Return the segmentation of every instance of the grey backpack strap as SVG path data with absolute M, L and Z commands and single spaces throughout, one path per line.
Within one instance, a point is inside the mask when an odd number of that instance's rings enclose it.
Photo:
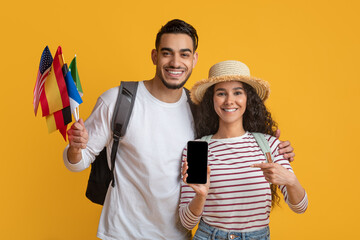
M 124 136 L 126 131 L 129 120 L 135 100 L 137 90 L 138 82 L 121 82 L 119 87 L 119 91 L 117 101 L 115 106 L 114 113 L 112 121 L 112 127 L 113 133 L 120 137 Z
M 117 151 L 120 138 L 124 136 L 126 132 L 127 126 L 131 115 L 132 109 L 134 105 L 138 84 L 138 82 L 121 82 L 119 87 L 119 91 L 113 115 L 112 123 L 113 137 L 113 143 L 111 153 L 111 169 L 112 187 L 116 186 L 115 185 L 115 181 L 113 172 L 115 164 L 115 159 Z
M 265 159 L 266 157 L 268 163 L 272 163 L 273 161 L 273 157 L 271 153 L 271 149 L 270 148 L 269 143 L 265 138 L 264 134 L 260 133 L 253 132 L 252 134 L 256 140 L 258 144 L 265 156 Z

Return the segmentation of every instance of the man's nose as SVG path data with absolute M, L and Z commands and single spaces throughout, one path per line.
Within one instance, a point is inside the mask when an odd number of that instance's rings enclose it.
M 170 66 L 174 67 L 175 68 L 179 68 L 181 65 L 181 59 L 179 55 L 178 54 L 174 54 L 170 62 Z

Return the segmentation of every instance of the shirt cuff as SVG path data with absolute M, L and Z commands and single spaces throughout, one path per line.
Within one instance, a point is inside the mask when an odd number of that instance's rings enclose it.
M 183 212 L 184 211 L 181 215 L 181 220 L 184 227 L 190 230 L 194 228 L 200 220 L 201 216 L 197 216 L 192 213 L 189 208 L 189 205 L 187 205 L 187 206 L 183 208 Z
M 77 163 L 73 164 L 69 162 L 67 155 L 68 149 L 69 149 L 69 145 L 67 145 L 63 152 L 63 160 L 65 165 L 67 169 L 73 172 L 79 172 L 85 169 L 84 167 L 83 156 L 83 151 L 81 151 L 82 155 L 82 159 Z
M 299 203 L 294 205 L 289 202 L 288 203 L 289 206 L 291 210 L 295 212 L 296 213 L 304 213 L 306 210 L 308 205 L 308 201 L 307 194 L 305 191 L 305 194 L 303 198 Z

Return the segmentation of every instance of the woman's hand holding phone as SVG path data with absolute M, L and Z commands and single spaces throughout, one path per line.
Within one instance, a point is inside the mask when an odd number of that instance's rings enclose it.
M 209 190 L 210 184 L 210 174 L 211 170 L 210 166 L 207 166 L 207 180 L 205 184 L 197 184 L 187 183 L 187 179 L 188 175 L 187 173 L 188 167 L 187 159 L 185 157 L 185 161 L 182 168 L 183 182 L 190 186 L 195 192 L 199 197 L 205 197 L 206 199 Z
M 210 186 L 210 173 L 211 171 L 210 166 L 207 166 L 207 180 L 205 184 L 193 184 L 187 183 L 187 179 L 188 175 L 187 172 L 188 166 L 187 159 L 184 159 L 185 161 L 183 165 L 182 171 L 183 179 L 184 183 L 188 184 L 195 192 L 195 195 L 189 204 L 189 208 L 192 213 L 196 216 L 200 217 L 203 211 L 203 210 L 209 190 Z

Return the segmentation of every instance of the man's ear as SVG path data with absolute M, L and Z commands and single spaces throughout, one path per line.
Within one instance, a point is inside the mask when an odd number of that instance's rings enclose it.
M 157 65 L 157 50 L 155 49 L 153 49 L 151 53 L 151 55 L 152 61 L 154 65 Z
M 198 52 L 195 52 L 193 62 L 193 69 L 196 65 L 198 60 Z

